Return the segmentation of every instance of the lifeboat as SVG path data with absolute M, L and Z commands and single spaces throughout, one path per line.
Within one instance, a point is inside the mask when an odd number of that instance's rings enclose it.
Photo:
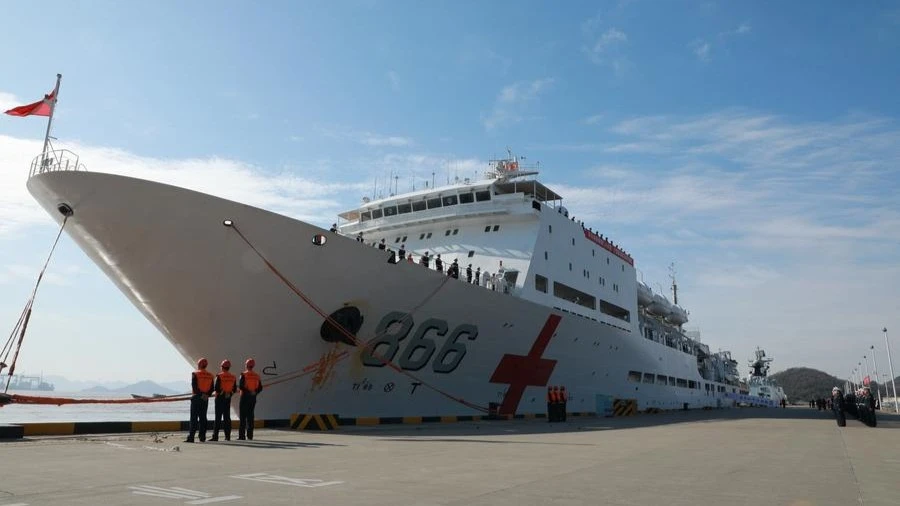
M 677 325 L 682 325 L 688 321 L 687 313 L 682 307 L 672 305 L 671 312 L 666 318 L 666 320 L 671 323 Z
M 643 283 L 638 283 L 637 288 L 637 297 L 639 306 L 646 307 L 652 304 L 653 300 L 653 295 L 652 291 L 648 286 Z
M 652 313 L 659 316 L 665 317 L 671 314 L 672 310 L 672 306 L 670 302 L 663 296 L 658 294 L 653 294 L 653 299 L 651 304 L 649 305 L 648 310 Z

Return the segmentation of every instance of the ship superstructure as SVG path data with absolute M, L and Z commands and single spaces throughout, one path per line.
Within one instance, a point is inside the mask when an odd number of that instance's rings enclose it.
M 770 357 L 767 357 L 765 350 L 757 348 L 753 357 L 749 362 L 750 372 L 746 381 L 749 390 L 749 394 L 754 397 L 770 400 L 777 404 L 783 400 L 787 401 L 787 398 L 782 388 L 773 379 L 768 376 L 771 362 L 774 360 Z
M 62 221 L 60 205 L 73 212 L 67 232 L 188 360 L 255 357 L 266 382 L 316 364 L 316 374 L 268 390 L 259 400 L 258 417 L 277 418 L 293 413 L 333 413 L 342 416 L 428 416 L 480 414 L 474 407 L 497 403 L 502 414 L 543 412 L 546 386 L 565 385 L 570 392 L 569 411 L 594 412 L 612 398 L 637 400 L 638 408 L 672 409 L 731 406 L 740 392 L 737 364 L 726 351 L 713 352 L 696 334 L 682 329 L 690 315 L 676 303 L 637 280 L 634 258 L 610 238 L 577 220 L 562 203 L 563 198 L 537 179 L 537 168 L 512 155 L 491 162 L 485 177 L 362 202 L 359 206 L 342 214 L 334 232 L 264 210 L 177 187 L 115 175 L 66 170 L 45 161 L 29 180 L 29 189 L 46 210 Z M 298 299 L 250 247 L 250 243 L 286 279 L 308 295 L 309 304 Z M 329 323 L 312 306 L 330 315 L 354 340 Z M 447 279 L 448 266 L 459 265 L 459 279 Z M 444 272 L 434 269 L 439 254 Z M 402 248 L 409 258 L 396 258 Z

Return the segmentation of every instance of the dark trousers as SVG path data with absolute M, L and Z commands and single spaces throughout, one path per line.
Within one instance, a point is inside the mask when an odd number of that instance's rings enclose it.
M 556 420 L 554 420 L 555 412 L 554 410 L 555 404 L 548 402 L 547 405 L 547 414 L 548 422 L 552 422 Z
M 220 429 L 223 428 L 226 440 L 230 440 L 231 430 L 231 419 L 230 414 L 231 400 L 230 396 L 226 397 L 223 393 L 216 396 L 214 403 L 215 409 L 215 426 L 213 436 L 217 440 Z
M 559 413 L 560 421 L 566 422 L 567 418 L 567 401 L 564 401 L 559 404 Z
M 254 414 L 256 399 L 256 395 L 242 394 L 239 403 L 239 437 L 242 438 L 253 439 Z
M 206 438 L 207 415 L 208 405 L 208 398 L 204 399 L 202 395 L 197 394 L 192 396 L 190 402 L 190 411 L 189 434 L 188 439 L 192 440 L 199 429 L 199 439 L 204 442 Z

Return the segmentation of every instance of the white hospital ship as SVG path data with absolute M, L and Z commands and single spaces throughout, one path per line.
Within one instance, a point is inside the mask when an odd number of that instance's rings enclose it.
M 287 418 L 291 413 L 329 413 L 344 417 L 477 415 L 493 403 L 501 414 L 544 413 L 547 385 L 563 385 L 570 393 L 568 411 L 596 412 L 612 399 L 635 399 L 639 410 L 732 406 L 742 393 L 736 363 L 727 352 L 716 352 L 683 331 L 688 312 L 637 280 L 634 258 L 608 237 L 574 220 L 560 196 L 537 179 L 538 172 L 513 156 L 491 162 L 485 177 L 364 202 L 341 214 L 336 232 L 266 210 L 166 184 L 85 170 L 70 151 L 56 151 L 35 158 L 27 187 L 34 197 L 58 222 L 69 216 L 65 230 L 131 301 L 190 362 L 205 356 L 214 364 L 227 357 L 237 364 L 252 355 L 267 387 L 259 399 L 257 419 Z M 396 253 L 403 245 L 414 261 L 387 262 L 394 253 L 371 246 L 382 241 Z M 460 279 L 447 278 L 447 267 L 457 260 Z M 467 282 L 466 267 L 480 273 L 478 284 Z M 434 258 L 440 253 L 445 273 L 434 270 Z M 432 260 L 428 269 L 419 263 L 427 252 Z

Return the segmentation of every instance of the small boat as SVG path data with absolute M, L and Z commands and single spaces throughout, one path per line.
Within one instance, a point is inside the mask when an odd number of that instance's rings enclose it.
M 135 399 L 145 399 L 156 398 L 160 398 L 167 397 L 163 394 L 155 393 L 151 396 L 136 394 L 131 394 L 131 396 Z

